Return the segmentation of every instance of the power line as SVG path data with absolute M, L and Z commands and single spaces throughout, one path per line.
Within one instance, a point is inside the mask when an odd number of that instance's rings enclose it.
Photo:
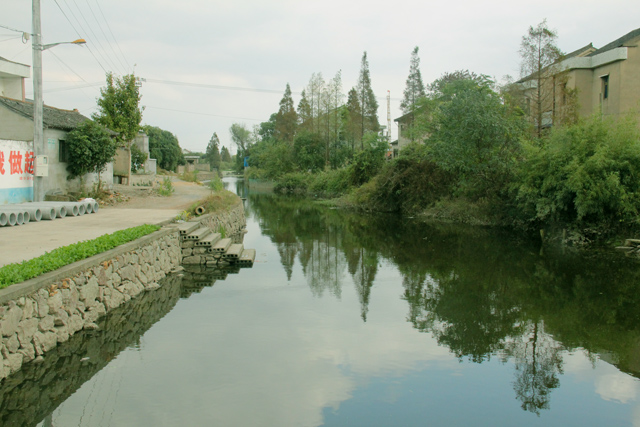
M 58 2 L 58 0 L 54 0 L 54 1 L 58 7 L 73 29 L 80 38 L 82 37 L 67 15 Z M 86 46 L 91 54 L 99 65 L 103 70 L 106 74 L 107 72 L 105 68 L 95 55 L 92 50 L 90 46 L 86 45 Z
M 160 107 L 150 106 L 145 106 L 145 108 L 149 108 L 153 109 L 171 111 L 189 114 L 200 115 L 232 119 L 237 120 L 247 120 L 259 122 L 263 121 L 259 119 L 228 116 L 207 113 L 190 111 L 174 109 Z
M 96 3 L 105 23 L 106 23 L 108 30 L 117 46 L 124 61 L 127 66 L 127 70 L 131 68 L 126 58 L 123 53 L 117 40 L 115 37 L 111 28 L 108 21 L 105 16 L 100 5 L 97 0 L 96 1 Z
M 113 48 L 112 44 L 110 43 L 102 26 L 98 20 L 96 15 L 93 10 L 89 1 L 87 1 L 87 5 L 92 15 L 107 43 L 107 44 L 113 53 L 116 59 L 122 68 L 125 72 L 128 68 L 124 66 L 122 62 Z

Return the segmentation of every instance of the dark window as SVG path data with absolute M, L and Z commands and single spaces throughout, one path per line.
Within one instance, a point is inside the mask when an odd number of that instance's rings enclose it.
M 609 75 L 607 75 L 601 77 L 602 83 L 602 95 L 603 99 L 608 99 L 609 79 Z
M 59 140 L 59 162 L 68 162 L 68 151 L 66 143 L 67 142 L 63 140 Z

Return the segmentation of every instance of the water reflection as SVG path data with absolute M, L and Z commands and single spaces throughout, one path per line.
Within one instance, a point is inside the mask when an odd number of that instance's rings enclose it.
M 301 200 L 281 198 L 276 203 L 270 195 L 256 195 L 251 198 L 251 209 L 260 220 L 263 232 L 269 236 L 278 249 L 280 260 L 290 279 L 296 259 L 300 263 L 312 293 L 318 296 L 328 293 L 340 299 L 345 268 L 351 277 L 360 301 L 362 320 L 367 321 L 368 306 L 379 265 L 382 261 L 391 263 L 401 273 L 405 299 L 409 305 L 407 319 L 417 330 L 430 334 L 458 358 L 480 363 L 494 357 L 514 361 L 515 369 L 513 384 L 515 394 L 524 410 L 538 414 L 550 407 L 551 392 L 560 386 L 560 377 L 563 373 L 563 352 L 578 349 L 605 357 L 621 369 L 637 377 L 640 373 L 639 339 L 640 273 L 637 263 L 614 254 L 604 253 L 588 258 L 579 255 L 555 254 L 541 255 L 536 242 L 523 241 L 509 234 L 452 225 L 425 225 L 390 216 L 371 216 L 327 209 Z
M 640 281 L 637 263 L 627 258 L 603 254 L 590 258 L 541 251 L 537 244 L 509 234 L 445 224 L 425 225 L 395 216 L 366 215 L 330 209 L 295 199 L 251 193 L 245 203 L 249 223 L 248 244 L 259 253 L 253 269 L 219 270 L 191 268 L 156 292 L 147 294 L 128 310 L 107 319 L 101 331 L 88 333 L 44 358 L 49 364 L 30 367 L 0 387 L 0 425 L 34 425 L 48 415 L 54 425 L 263 425 L 267 426 L 400 425 L 492 425 L 514 425 L 628 425 L 640 417 L 638 404 L 640 365 Z

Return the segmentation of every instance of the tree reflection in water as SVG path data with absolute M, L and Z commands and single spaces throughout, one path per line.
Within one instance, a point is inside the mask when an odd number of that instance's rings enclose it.
M 442 345 L 446 345 L 456 357 L 478 363 L 497 357 L 504 361 L 512 360 L 515 367 L 514 391 L 524 410 L 537 414 L 549 408 L 552 390 L 559 387 L 563 368 L 562 351 L 579 348 L 592 352 L 611 353 L 619 368 L 637 377 L 640 373 L 640 362 L 635 355 L 640 342 L 640 272 L 635 261 L 622 258 L 617 254 L 602 254 L 589 258 L 575 254 L 542 254 L 537 243 L 509 234 L 485 229 L 446 224 L 421 224 L 390 215 L 369 215 L 325 208 L 303 200 L 269 195 L 252 195 L 248 210 L 259 219 L 264 232 L 276 245 L 289 280 L 297 258 L 312 293 L 319 297 L 326 293 L 341 298 L 344 272 L 348 271 L 360 300 L 362 321 L 367 321 L 368 307 L 379 264 L 384 261 L 395 265 L 402 277 L 404 292 L 402 298 L 408 302 L 408 321 L 419 331 L 429 333 Z

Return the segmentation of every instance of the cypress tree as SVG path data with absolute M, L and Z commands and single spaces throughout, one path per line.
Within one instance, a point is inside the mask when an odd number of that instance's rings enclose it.
M 358 99 L 361 107 L 361 145 L 362 143 L 362 138 L 366 132 L 378 132 L 379 128 L 379 124 L 377 114 L 378 104 L 372 89 L 366 50 L 362 56 L 360 73 L 357 85 L 356 87 L 358 95 Z
M 406 81 L 406 87 L 404 91 L 404 96 L 400 106 L 404 114 L 414 111 L 418 99 L 425 96 L 425 87 L 422 80 L 421 73 L 419 68 L 420 62 L 418 55 L 419 48 L 416 45 L 411 55 L 409 76 Z

